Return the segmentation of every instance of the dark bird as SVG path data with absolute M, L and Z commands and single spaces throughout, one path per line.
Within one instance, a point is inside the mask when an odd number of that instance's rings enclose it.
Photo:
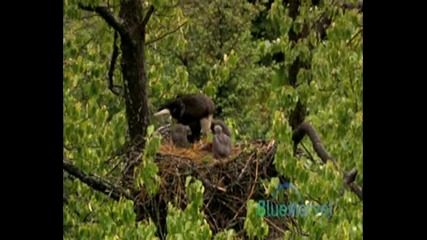
M 231 152 L 231 148 L 232 146 L 230 137 L 223 133 L 221 126 L 217 125 L 214 128 L 214 133 L 212 145 L 212 150 L 214 158 L 219 159 L 229 156 Z
M 178 123 L 189 126 L 192 134 L 189 138 L 190 143 L 200 140 L 201 134 L 201 130 L 205 136 L 209 133 L 215 107 L 214 103 L 210 98 L 203 94 L 186 94 L 184 95 L 179 95 L 174 99 L 161 106 L 158 110 L 158 112 L 154 114 L 154 116 L 171 115 Z
M 228 136 L 231 137 L 231 131 L 227 125 L 221 120 L 217 119 L 213 119 L 211 125 L 211 129 L 212 133 L 216 132 L 214 131 L 214 127 L 218 125 L 222 128 L 222 132 Z
M 191 135 L 191 131 L 189 127 L 189 126 L 184 125 L 180 124 L 176 124 L 171 127 L 170 132 L 171 139 L 175 146 L 183 148 L 189 147 L 190 145 L 190 143 L 188 141 L 188 135 L 189 137 Z

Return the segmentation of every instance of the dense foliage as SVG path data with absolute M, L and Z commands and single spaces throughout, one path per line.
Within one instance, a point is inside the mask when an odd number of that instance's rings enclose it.
M 318 132 L 324 146 L 337 160 L 341 168 L 347 170 L 356 167 L 358 171 L 357 184 L 363 186 L 363 136 L 362 13 L 356 9 L 345 9 L 335 0 L 312 1 L 308 0 L 296 1 L 300 4 L 297 16 L 292 16 L 291 1 L 214 0 L 210 1 L 183 0 L 179 1 L 143 0 L 144 14 L 152 4 L 155 10 L 146 27 L 146 48 L 145 52 L 149 105 L 152 113 L 165 100 L 179 93 L 202 92 L 212 97 L 217 106 L 216 116 L 226 121 L 235 133 L 233 141 L 245 141 L 274 138 L 278 146 L 274 164 L 279 173 L 289 178 L 299 191 L 306 202 L 333 203 L 334 209 L 332 218 L 313 215 L 297 218 L 299 230 L 286 230 L 285 239 L 300 239 L 305 236 L 309 239 L 362 239 L 362 203 L 351 190 L 340 194 L 343 176 L 330 162 L 323 164 L 316 155 L 308 138 L 304 138 L 303 144 L 311 154 L 293 155 L 292 129 L 289 117 L 299 101 L 305 105 L 308 113 L 305 118 Z M 82 1 L 64 0 L 63 33 L 64 156 L 84 172 L 119 180 L 111 170 L 111 164 L 129 138 L 125 106 L 123 78 L 118 60 L 113 80 L 118 96 L 110 90 L 108 75 L 113 48 L 114 31 L 97 13 L 80 9 L 78 3 L 109 6 L 115 15 L 119 15 L 119 1 L 86 0 Z M 132 202 L 128 200 L 114 201 L 104 194 L 94 190 L 64 172 L 64 196 L 68 199 L 63 208 L 64 239 L 156 239 L 156 226 L 150 221 L 136 222 Z M 201 212 L 203 185 L 197 180 L 188 179 L 186 192 L 193 203 L 183 210 L 170 203 L 167 217 L 168 239 L 232 239 L 236 234 L 232 228 L 213 235 Z M 152 130 L 161 123 L 152 118 L 152 126 L 148 128 L 146 150 L 136 186 L 145 185 L 155 193 L 157 168 L 151 157 L 159 146 L 159 139 Z M 256 199 L 249 201 L 245 229 L 248 237 L 267 236 L 268 227 L 256 213 Z M 265 191 L 271 194 L 279 184 L 278 178 L 265 179 Z M 291 70 L 296 60 L 301 62 L 294 79 Z M 325 16 L 331 21 L 318 25 Z M 318 30 L 321 25 L 327 25 L 324 32 Z

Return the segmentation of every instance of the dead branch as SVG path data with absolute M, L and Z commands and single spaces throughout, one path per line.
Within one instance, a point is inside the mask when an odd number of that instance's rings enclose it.
M 255 176 L 254 183 L 253 183 L 249 194 L 246 199 L 246 202 L 251 198 L 254 192 L 255 187 L 257 183 L 258 175 L 258 159 L 256 159 L 256 165 Z M 242 205 L 237 212 L 236 212 L 234 216 L 230 221 L 231 222 L 232 222 L 238 217 L 242 210 L 245 206 L 246 205 Z M 251 158 L 254 156 L 253 154 Z
M 153 5 L 150 5 L 150 6 L 143 20 L 142 25 L 143 26 L 145 27 L 149 20 L 155 9 Z
M 98 6 L 91 6 L 85 5 L 81 3 L 77 3 L 80 9 L 88 11 L 95 12 L 105 20 L 115 31 L 119 32 L 122 37 L 127 36 L 127 32 L 123 25 L 120 22 L 113 13 L 114 12 L 110 11 L 108 7 Z
M 103 193 L 115 200 L 119 201 L 122 196 L 130 200 L 134 200 L 127 191 L 127 190 L 121 187 L 111 183 L 104 179 L 100 177 L 90 174 L 85 173 L 81 170 L 72 164 L 71 161 L 64 158 L 63 161 L 63 169 L 71 175 L 77 178 L 86 184 L 93 189 Z

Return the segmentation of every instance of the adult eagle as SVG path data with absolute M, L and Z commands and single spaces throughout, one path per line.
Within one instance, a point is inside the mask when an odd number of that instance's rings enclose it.
M 191 144 L 201 139 L 201 130 L 205 136 L 209 133 L 213 116 L 215 106 L 213 101 L 210 98 L 203 94 L 180 94 L 175 98 L 169 101 L 158 109 L 158 112 L 154 114 L 154 116 L 171 115 L 178 123 L 189 126 L 191 130 L 191 134 L 188 139 Z

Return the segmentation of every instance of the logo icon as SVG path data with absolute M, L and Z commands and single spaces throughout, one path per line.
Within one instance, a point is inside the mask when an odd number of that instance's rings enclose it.
M 325 216 L 332 216 L 333 206 L 331 201 L 328 205 L 322 204 L 304 203 L 301 195 L 298 189 L 292 184 L 288 182 L 284 182 L 279 185 L 272 195 L 272 200 L 258 200 L 257 205 L 258 215 L 262 217 L 280 217 L 293 216 L 304 217 L 310 214 Z M 282 189 L 292 189 L 292 192 L 298 196 L 298 202 L 290 202 L 287 204 L 278 203 L 275 199 L 277 195 Z
M 299 202 L 303 201 L 300 193 L 296 187 L 292 184 L 288 182 L 283 182 L 285 183 L 280 184 L 273 194 L 272 193 L 272 198 L 274 199 L 280 191 L 280 190 L 285 189 L 291 189 L 297 194 Z

